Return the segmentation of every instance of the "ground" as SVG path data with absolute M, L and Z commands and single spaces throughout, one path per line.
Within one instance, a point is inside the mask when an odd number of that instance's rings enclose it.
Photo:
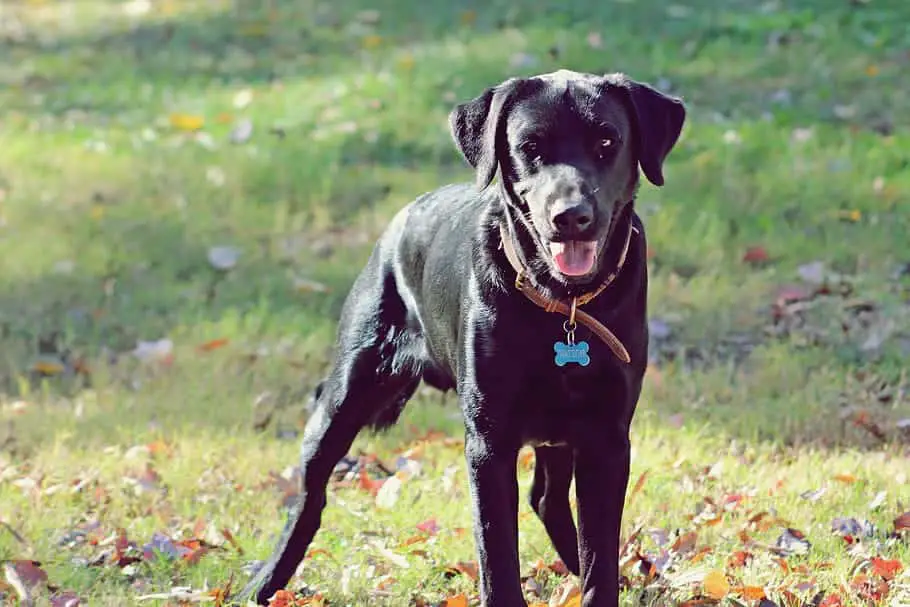
M 638 203 L 651 245 L 652 361 L 633 430 L 633 472 L 625 520 L 624 605 L 904 605 L 909 604 L 910 410 L 905 363 L 910 353 L 910 129 L 910 6 L 902 0 L 798 1 L 521 0 L 459 3 L 442 0 L 273 0 L 259 3 L 221 0 L 28 1 L 0 5 L 0 466 L 0 595 L 57 604 L 113 605 L 219 601 L 229 583 L 236 589 L 271 548 L 295 489 L 293 477 L 308 393 L 327 366 L 340 304 L 378 233 L 395 210 L 423 191 L 472 177 L 450 141 L 445 118 L 452 105 L 509 76 L 566 68 L 596 72 L 622 71 L 685 98 L 691 113 L 682 138 L 666 165 L 666 187 L 643 186 Z M 300 604 L 363 605 L 477 604 L 459 414 L 454 399 L 426 391 L 413 400 L 400 426 L 383 436 L 362 435 L 331 492 L 322 530 L 292 587 Z M 541 526 L 522 503 L 520 544 L 528 601 L 571 606 L 574 579 L 561 575 Z M 522 455 L 521 484 L 527 490 L 531 455 Z

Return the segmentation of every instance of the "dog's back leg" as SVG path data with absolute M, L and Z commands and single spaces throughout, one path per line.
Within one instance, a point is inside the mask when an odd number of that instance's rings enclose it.
M 567 447 L 537 446 L 535 450 L 535 463 L 534 476 L 529 495 L 530 505 L 542 522 L 557 552 L 569 570 L 576 576 L 579 572 L 579 560 L 576 527 L 572 516 L 568 495 L 573 473 L 574 459 L 572 451 Z
M 319 387 L 314 411 L 305 429 L 301 453 L 302 491 L 282 533 L 274 553 L 242 592 L 243 597 L 253 595 L 258 604 L 265 604 L 276 591 L 284 588 L 301 561 L 320 524 L 321 514 L 326 502 L 326 488 L 333 468 L 347 452 L 359 431 L 390 407 L 398 407 L 412 395 L 420 380 L 423 337 L 406 327 L 406 308 L 398 294 L 391 272 L 382 261 L 378 247 L 364 271 L 355 283 L 342 311 L 336 357 L 330 373 Z

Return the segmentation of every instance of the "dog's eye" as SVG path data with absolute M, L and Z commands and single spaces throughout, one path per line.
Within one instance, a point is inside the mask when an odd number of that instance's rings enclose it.
M 597 142 L 596 149 L 596 153 L 599 159 L 603 159 L 611 152 L 614 146 L 614 142 L 613 138 L 608 137 L 604 137 Z
M 526 156 L 530 158 L 537 158 L 540 154 L 540 146 L 536 140 L 528 140 L 521 144 L 520 148 L 522 152 Z

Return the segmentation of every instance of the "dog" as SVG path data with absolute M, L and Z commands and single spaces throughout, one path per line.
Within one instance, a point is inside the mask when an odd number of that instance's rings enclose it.
M 394 423 L 420 382 L 458 394 L 465 425 L 465 446 L 482 603 L 488 607 L 525 607 L 519 572 L 517 454 L 522 445 L 533 445 L 536 459 L 529 500 L 567 569 L 580 577 L 583 607 L 616 607 L 619 602 L 619 536 L 630 465 L 630 428 L 647 362 L 647 248 L 643 224 L 633 208 L 642 172 L 653 185 L 663 186 L 663 163 L 677 141 L 687 114 L 682 100 L 620 74 L 597 75 L 562 70 L 527 78 L 511 78 L 453 109 L 448 119 L 454 143 L 476 173 L 476 183 L 450 185 L 418 197 L 394 216 L 354 283 L 341 311 L 333 365 L 315 392 L 316 408 L 307 423 L 301 449 L 302 490 L 274 552 L 242 592 L 262 605 L 292 577 L 320 525 L 330 475 L 363 427 L 382 429 Z M 577 528 L 570 505 L 569 487 L 576 482 Z

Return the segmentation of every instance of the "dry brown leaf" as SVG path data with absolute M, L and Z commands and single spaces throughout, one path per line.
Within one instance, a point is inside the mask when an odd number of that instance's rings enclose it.
M 472 580 L 476 582 L 479 578 L 479 568 L 476 561 L 461 561 L 449 566 L 448 570 L 454 573 L 460 573 Z
M 896 517 L 893 522 L 895 531 L 899 531 L 906 530 L 910 529 L 910 511 L 907 511 Z

